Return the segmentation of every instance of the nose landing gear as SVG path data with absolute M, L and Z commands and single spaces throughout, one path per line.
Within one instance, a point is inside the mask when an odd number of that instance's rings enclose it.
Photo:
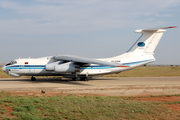
M 31 81 L 36 81 L 36 78 L 32 76 L 31 79 Z

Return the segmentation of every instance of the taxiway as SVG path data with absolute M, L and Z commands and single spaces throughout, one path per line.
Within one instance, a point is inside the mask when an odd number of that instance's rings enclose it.
M 19 92 L 37 92 L 43 90 L 47 92 L 66 93 L 94 94 L 100 95 L 117 96 L 126 96 L 147 95 L 157 95 L 180 94 L 180 77 L 122 77 L 120 78 L 96 78 L 89 81 L 71 81 L 67 79 L 62 79 L 49 78 L 51 79 L 38 78 L 37 81 L 32 81 L 29 79 L 15 78 L 17 79 L 11 78 L 1 78 L 0 81 L 0 91 Z

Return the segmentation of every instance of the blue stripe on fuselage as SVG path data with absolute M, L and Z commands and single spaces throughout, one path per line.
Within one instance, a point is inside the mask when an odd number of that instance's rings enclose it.
M 107 66 L 97 66 L 93 65 L 95 66 L 88 66 L 79 68 L 82 69 L 106 69 L 115 68 L 117 67 Z M 153 61 L 155 60 L 153 59 L 150 60 L 140 61 L 127 63 L 120 64 L 123 65 L 131 67 L 129 66 L 134 65 L 135 65 L 148 62 Z
M 106 69 L 114 68 L 116 67 L 111 67 L 103 66 L 101 67 L 97 66 L 99 67 L 93 66 L 94 67 L 90 66 L 88 67 L 82 67 L 79 69 Z
M 135 62 L 126 63 L 122 64 L 128 66 L 139 64 L 147 62 L 154 61 L 154 59 L 150 59 L 152 60 L 139 61 Z
M 6 67 L 6 69 L 45 69 L 45 65 L 16 65 L 12 66 Z

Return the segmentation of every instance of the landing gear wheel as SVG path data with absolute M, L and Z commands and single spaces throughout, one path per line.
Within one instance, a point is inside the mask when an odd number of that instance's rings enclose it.
M 36 81 L 36 78 L 32 76 L 31 79 L 31 81 Z
M 72 81 L 79 81 L 81 79 L 79 77 L 76 77 L 72 78 Z
M 76 78 L 72 78 L 72 81 L 76 81 Z
M 83 77 L 79 79 L 82 81 L 89 81 L 89 78 L 87 77 Z
M 87 77 L 83 80 L 88 81 L 89 81 L 89 78 Z
M 78 77 L 76 77 L 76 81 L 79 81 L 81 79 Z

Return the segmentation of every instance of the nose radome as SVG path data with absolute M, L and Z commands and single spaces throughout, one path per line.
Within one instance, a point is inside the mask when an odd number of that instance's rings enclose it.
M 5 71 L 5 66 L 4 67 L 3 65 L 2 70 Z

